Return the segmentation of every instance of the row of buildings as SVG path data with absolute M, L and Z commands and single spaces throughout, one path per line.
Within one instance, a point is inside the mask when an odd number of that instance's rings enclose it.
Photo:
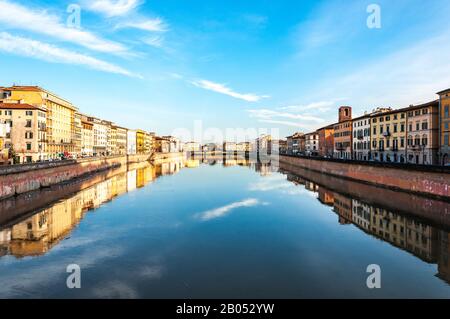
M 352 117 L 352 107 L 344 106 L 339 109 L 338 122 L 321 128 L 314 132 L 306 134 L 296 133 L 291 136 L 287 137 L 286 146 L 280 147 L 280 151 L 294 155 L 300 154 L 304 155 L 353 160 L 421 164 L 422 165 L 450 165 L 450 143 L 449 139 L 450 131 L 450 105 L 450 89 L 438 93 L 439 99 L 431 102 L 399 109 L 385 108 L 377 108 L 371 112 L 355 118 Z
M 14 86 L 10 87 L 0 87 L 0 163 L 24 163 L 69 158 L 100 156 L 147 154 L 154 152 L 180 152 L 180 141 L 176 138 L 169 136 L 158 137 L 153 133 L 140 129 L 132 130 L 103 119 L 83 114 L 70 102 L 49 91 L 37 86 Z

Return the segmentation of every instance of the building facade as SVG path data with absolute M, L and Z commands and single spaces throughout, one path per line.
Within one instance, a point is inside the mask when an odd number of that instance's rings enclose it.
M 127 130 L 127 155 L 133 155 L 137 154 L 137 132 L 134 130 Z
M 308 156 L 317 156 L 319 152 L 319 136 L 318 132 L 312 132 L 314 133 L 309 133 L 305 135 L 305 154 Z
M 394 110 L 387 108 L 380 108 L 371 114 L 371 148 L 372 160 L 383 162 L 406 163 L 406 153 L 407 147 L 406 143 L 407 131 L 407 114 L 405 109 Z
M 115 146 L 113 151 L 114 155 L 126 155 L 127 153 L 127 129 L 113 124 L 112 128 L 115 133 Z
M 443 165 L 450 165 L 450 89 L 448 89 L 437 93 L 439 96 L 439 125 L 440 131 L 439 140 L 440 152 L 439 150 L 440 163 Z
M 76 152 L 77 147 L 74 138 L 76 132 L 75 113 L 79 110 L 68 101 L 63 99 L 55 94 L 37 86 L 13 86 L 0 89 L 0 96 L 4 102 L 15 101 L 22 101 L 23 103 L 32 105 L 46 110 L 47 146 L 47 156 L 50 158 L 57 158 L 66 157 Z
M 339 123 L 334 124 L 334 158 L 341 159 L 352 159 L 352 107 L 344 106 L 339 108 Z
M 94 138 L 93 149 L 93 155 L 96 156 L 106 156 L 107 154 L 108 138 L 108 128 L 107 123 L 100 119 L 93 117 L 88 117 L 88 121 L 93 124 L 93 134 Z
M 318 155 L 322 157 L 332 158 L 334 153 L 334 124 L 329 126 L 325 127 L 322 128 L 317 131 L 318 132 L 319 140 L 319 146 Z
M 19 102 L 15 103 L 0 103 L 0 123 L 6 123 L 11 131 L 5 133 L 4 148 L 8 149 L 8 154 L 12 156 L 13 163 L 29 163 L 39 161 L 43 161 L 48 159 L 47 147 L 47 130 L 46 126 L 47 120 L 47 111 L 45 108 Z
M 369 114 L 362 115 L 364 116 L 353 119 L 353 160 L 367 161 L 372 159 L 371 156 L 371 118 Z
M 303 154 L 305 151 L 306 146 L 305 135 L 306 134 L 298 132 L 290 136 L 287 137 L 287 151 L 289 155 L 294 155 Z
M 93 156 L 94 152 L 94 135 L 93 126 L 94 126 L 92 122 L 89 122 L 87 116 L 83 115 L 81 117 L 82 130 L 81 133 L 82 140 L 81 155 L 83 157 L 89 157 Z
M 407 162 L 409 163 L 425 165 L 438 165 L 439 163 L 439 110 L 439 101 L 437 100 L 429 103 L 410 107 L 406 109 L 407 113 L 408 132 L 407 153 Z

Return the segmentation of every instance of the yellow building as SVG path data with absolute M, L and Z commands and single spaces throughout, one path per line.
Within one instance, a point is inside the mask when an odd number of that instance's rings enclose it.
M 376 161 L 404 163 L 406 162 L 407 139 L 407 113 L 405 109 L 394 110 L 386 108 L 380 108 L 371 113 L 371 151 L 372 159 Z
M 448 89 L 437 93 L 440 97 L 439 108 L 439 118 L 440 136 L 439 140 L 440 148 L 439 154 L 440 160 L 441 165 L 450 165 L 450 89 Z
M 0 89 L 0 97 L 4 102 L 17 101 L 21 100 L 25 103 L 47 110 L 47 135 L 48 145 L 47 152 L 49 158 L 54 158 L 66 156 L 73 154 L 77 151 L 76 141 L 76 126 L 75 113 L 78 111 L 76 107 L 66 100 L 38 86 L 14 86 Z
M 6 123 L 10 129 L 5 135 L 3 148 L 9 151 L 2 152 L 3 156 L 7 154 L 11 154 L 13 163 L 28 163 L 47 159 L 47 143 L 46 130 L 47 112 L 45 108 L 17 102 L 15 103 L 0 103 L 0 123 Z
M 146 132 L 142 130 L 137 130 L 136 133 L 136 148 L 137 154 L 144 154 L 145 152 L 145 145 L 146 137 L 145 139 L 146 133 Z

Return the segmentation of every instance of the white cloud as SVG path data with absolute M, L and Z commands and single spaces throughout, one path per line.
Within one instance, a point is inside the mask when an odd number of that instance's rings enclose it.
M 169 29 L 168 28 L 167 24 L 160 18 L 157 18 L 153 19 L 149 19 L 136 22 L 130 22 L 132 21 L 120 23 L 115 27 L 116 29 L 129 28 L 133 28 L 151 32 L 165 32 Z
M 252 109 L 248 111 L 251 117 L 263 120 L 272 120 L 275 118 L 281 118 L 293 120 L 307 121 L 311 122 L 322 123 L 325 119 L 311 115 L 306 115 L 287 112 L 275 110 L 265 109 Z
M 125 15 L 129 13 L 139 6 L 143 2 L 139 0 L 90 0 L 85 2 L 86 6 L 89 10 L 103 14 L 109 17 L 121 16 Z
M 232 97 L 250 102 L 257 102 L 264 98 L 270 97 L 266 95 L 258 95 L 250 93 L 244 94 L 233 91 L 233 90 L 225 85 L 206 80 L 198 80 L 196 81 L 192 81 L 191 83 L 196 86 L 203 89 L 208 90 L 222 94 L 227 95 Z
M 154 37 L 150 37 L 142 39 L 142 42 L 150 46 L 156 47 L 157 48 L 161 48 L 163 47 L 164 41 L 163 37 L 157 36 L 152 36 Z
M 130 54 L 127 48 L 121 44 L 103 39 L 90 32 L 73 28 L 68 28 L 62 23 L 58 17 L 49 14 L 44 10 L 33 10 L 23 6 L 4 0 L 0 0 L 0 24 L 12 28 L 30 31 L 82 46 L 96 51 L 121 55 L 126 55 Z
M 54 63 L 60 63 L 85 66 L 96 70 L 123 75 L 130 77 L 143 78 L 140 76 L 130 72 L 123 68 L 105 61 L 54 46 L 49 44 L 34 40 L 16 36 L 10 34 L 5 32 L 0 32 L 0 51 L 2 51 L 22 56 L 30 57 Z
M 327 112 L 335 105 L 335 101 L 322 101 L 318 102 L 314 102 L 306 105 L 294 105 L 282 107 L 278 108 L 281 110 L 292 111 L 298 112 L 309 111 Z
M 355 108 L 354 113 L 368 111 L 377 106 L 405 107 L 411 104 L 417 104 L 430 101 L 439 98 L 435 93 L 450 86 L 450 66 L 448 54 L 450 50 L 450 31 L 440 35 L 401 49 L 394 53 L 370 62 L 354 71 L 338 78 L 323 79 L 323 85 L 327 88 L 320 91 L 323 96 L 335 96 L 344 94 L 350 98 Z M 332 82 L 332 87 L 329 86 Z
M 222 217 L 228 214 L 232 211 L 239 208 L 246 207 L 251 207 L 263 204 L 257 199 L 252 198 L 237 202 L 221 207 L 211 210 L 199 214 L 200 219 L 207 221 L 213 219 Z

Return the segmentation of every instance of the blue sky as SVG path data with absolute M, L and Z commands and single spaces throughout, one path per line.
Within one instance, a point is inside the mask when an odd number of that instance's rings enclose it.
M 193 128 L 195 120 L 203 120 L 203 128 L 279 128 L 282 136 L 298 131 L 307 132 L 336 121 L 338 105 L 352 105 L 357 116 L 378 106 L 404 107 L 437 98 L 435 92 L 450 87 L 450 20 L 448 16 L 450 5 L 449 0 L 373 0 L 369 1 L 357 0 L 272 1 L 264 0 L 120 0 L 24 1 L 0 0 L 0 85 L 39 85 L 57 93 L 77 105 L 82 112 L 105 118 L 130 128 L 141 128 L 163 134 L 171 134 L 175 128 Z M 367 6 L 374 3 L 381 8 L 381 29 L 367 28 Z M 79 29 L 67 25 L 68 7 L 71 3 L 81 7 L 81 21 Z

